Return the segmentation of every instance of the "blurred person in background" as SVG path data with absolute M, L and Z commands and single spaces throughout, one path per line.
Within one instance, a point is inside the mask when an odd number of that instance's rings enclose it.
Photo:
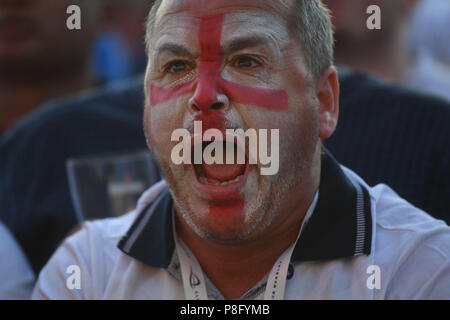
M 335 29 L 336 45 L 336 64 L 346 65 L 357 70 L 368 72 L 389 80 L 406 85 L 412 88 L 449 98 L 450 84 L 450 74 L 445 72 L 430 60 L 423 60 L 421 56 L 414 55 L 410 46 L 410 36 L 415 38 L 415 34 L 411 32 L 411 18 L 418 0 L 393 0 L 389 1 L 375 0 L 324 0 L 332 11 Z M 369 5 L 378 5 L 381 10 L 381 30 L 370 30 L 367 26 L 367 19 L 371 16 L 366 12 Z M 444 41 L 449 47 L 450 39 Z
M 429 82 L 423 81 L 416 84 L 418 88 L 425 86 L 427 91 L 440 95 L 450 100 L 450 0 L 421 0 L 418 4 L 414 11 L 411 26 L 410 42 L 412 53 L 416 58 L 417 62 L 416 69 L 422 74 L 430 74 L 429 78 Z M 447 86 L 442 86 L 438 83 L 433 83 L 436 78 L 440 81 L 440 79 L 446 79 Z M 441 75 L 438 77 L 434 76 L 432 72 Z M 410 79 L 414 81 L 415 77 Z
M 45 101 L 67 95 L 93 86 L 96 80 L 91 71 L 91 45 L 99 29 L 104 1 L 80 0 L 76 1 L 62 0 L 0 0 L 0 135 L 13 125 L 17 120 L 37 107 Z M 70 15 L 66 13 L 67 7 L 73 4 L 79 5 L 81 10 L 81 30 L 69 30 L 65 24 Z
M 144 37 L 144 29 L 143 25 L 152 1 L 134 0 L 122 1 L 124 0 L 108 0 L 112 5 L 108 6 L 106 13 L 108 24 L 105 24 L 105 28 L 96 41 L 93 50 L 93 71 L 99 80 L 105 82 L 112 82 L 122 80 L 145 72 L 146 60 L 143 37 Z
M 0 300 L 28 299 L 31 295 L 35 280 L 35 276 L 20 246 L 6 227 L 0 221 L 0 254 L 1 258 L 0 269 Z
M 0 141 L 0 219 L 6 224 L 22 247 L 36 273 L 42 268 L 58 245 L 79 222 L 72 202 L 67 175 L 66 166 L 67 159 L 77 159 L 89 156 L 100 156 L 131 153 L 147 148 L 142 128 L 142 103 L 143 99 L 142 78 L 138 79 L 101 87 L 72 96 L 47 103 L 15 125 Z
M 441 63 L 445 64 L 447 68 L 450 68 L 450 1 L 446 0 L 421 0 L 416 7 L 412 18 L 411 37 L 411 45 L 413 52 L 425 52 Z
M 25 116 L 0 139 L 0 219 L 6 224 L 22 247 L 36 273 L 40 270 L 60 242 L 77 223 L 69 191 L 65 166 L 67 159 L 87 156 L 134 152 L 146 148 L 142 127 L 142 82 L 140 76 L 138 82 L 116 83 L 112 85 L 88 90 L 39 105 L 39 110 Z M 133 20 L 134 16 L 143 5 L 150 7 L 153 1 L 134 0 L 130 1 L 112 0 L 80 1 L 82 16 L 82 30 L 67 32 L 66 23 L 66 8 L 69 1 L 52 0 L 22 1 L 0 1 L 2 8 L 22 10 L 40 7 L 36 16 L 43 17 L 44 23 L 52 19 L 52 25 L 45 28 L 58 33 L 58 39 L 48 43 L 33 44 L 40 55 L 24 54 L 16 66 L 30 64 L 40 70 L 33 62 L 42 57 L 48 74 L 36 74 L 44 80 L 25 82 L 38 93 L 43 87 L 43 83 L 51 73 L 54 65 L 62 71 L 55 75 L 54 81 L 65 81 L 60 76 L 68 77 L 64 60 L 58 62 L 61 66 L 55 64 L 60 57 L 53 57 L 53 52 L 64 55 L 61 48 L 75 46 L 66 53 L 71 56 L 74 50 L 81 53 L 83 71 L 89 79 L 84 87 L 90 87 L 96 80 L 109 81 L 100 77 L 91 67 L 90 55 L 92 42 L 112 30 L 122 35 L 135 55 L 139 57 L 139 45 L 143 43 L 144 26 L 147 9 Z M 31 75 L 24 72 L 16 76 L 17 83 L 21 84 Z M 17 90 L 13 96 L 18 100 L 26 97 L 23 90 Z M 11 86 L 5 76 L 5 85 Z M 108 54 L 115 54 L 110 47 Z M 66 95 L 75 91 L 60 93 Z M 78 40 L 78 47 L 73 43 Z M 80 32 L 86 33 L 81 37 Z

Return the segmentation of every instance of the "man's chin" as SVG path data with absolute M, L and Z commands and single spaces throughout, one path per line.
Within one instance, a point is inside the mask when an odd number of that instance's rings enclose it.
M 267 213 L 262 204 L 263 195 L 267 195 L 269 190 L 265 190 L 254 169 L 244 173 L 244 177 L 233 183 L 218 186 L 214 185 L 210 186 L 201 183 L 196 177 L 192 166 L 186 166 L 185 170 L 175 171 L 169 170 L 176 175 L 166 176 L 166 180 L 173 193 L 177 211 L 185 222 L 198 236 L 215 242 L 231 244 L 242 243 L 254 237 L 255 230 L 261 228 L 262 217 Z
M 213 203 L 202 200 L 196 200 L 194 204 L 187 209 L 176 210 L 181 213 L 181 217 L 199 237 L 208 240 L 219 243 L 232 245 L 242 243 L 251 240 L 256 237 L 259 229 L 262 229 L 262 223 L 264 211 L 260 209 L 255 211 L 250 210 L 256 206 L 245 205 L 243 200 L 230 201 L 221 203 Z M 186 208 L 183 204 L 179 204 L 183 207 Z

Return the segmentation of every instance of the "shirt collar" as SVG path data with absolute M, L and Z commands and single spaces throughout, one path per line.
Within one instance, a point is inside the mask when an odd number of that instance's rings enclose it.
M 365 254 L 370 254 L 372 225 L 370 199 L 367 189 L 362 185 L 345 174 L 338 163 L 328 151 L 324 149 L 321 168 L 321 178 L 318 201 L 311 217 L 305 226 L 294 250 L 292 257 L 292 262 L 310 261 L 318 261 L 345 258 Z M 118 248 L 128 255 L 148 265 L 159 268 L 168 268 L 175 248 L 172 227 L 172 219 L 173 199 L 167 187 L 161 194 L 140 213 L 127 233 L 119 242 Z

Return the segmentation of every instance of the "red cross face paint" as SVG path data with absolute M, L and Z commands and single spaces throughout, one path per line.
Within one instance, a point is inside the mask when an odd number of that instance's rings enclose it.
M 201 111 L 208 112 L 211 106 L 216 100 L 218 94 L 223 94 L 227 96 L 230 101 L 243 105 L 259 107 L 274 110 L 286 110 L 288 107 L 288 98 L 287 93 L 283 90 L 275 90 L 246 86 L 226 80 L 221 77 L 221 68 L 223 61 L 223 57 L 221 49 L 221 38 L 223 21 L 224 15 L 218 15 L 205 17 L 201 21 L 199 29 L 199 40 L 201 52 L 199 68 L 197 77 L 189 83 L 181 85 L 177 85 L 167 88 L 162 88 L 151 84 L 151 95 L 150 99 L 152 106 L 157 105 L 166 101 L 195 91 L 194 99 Z
M 224 95 L 233 103 L 275 110 L 286 110 L 288 106 L 288 98 L 286 92 L 282 90 L 274 90 L 244 86 L 224 79 L 221 75 L 223 60 L 221 45 L 222 26 L 224 18 L 224 14 L 202 17 L 199 27 L 198 38 L 201 52 L 197 76 L 190 83 L 163 88 L 151 84 L 151 105 L 156 105 L 189 93 L 193 95 L 193 99 L 199 110 L 196 120 L 203 122 L 203 130 L 214 128 L 224 132 L 225 128 L 225 119 L 222 111 L 210 109 L 217 101 L 219 95 Z M 196 178 L 205 174 L 206 180 L 196 179 L 196 186 L 210 197 L 218 201 L 210 205 L 210 214 L 218 217 L 231 216 L 239 217 L 244 207 L 244 202 L 239 192 L 246 180 L 246 165 L 227 165 L 202 165 L 197 171 Z M 241 176 L 237 182 L 226 185 L 220 185 L 227 181 L 234 180 Z
M 253 237 L 273 221 L 286 194 L 292 193 L 302 171 L 291 163 L 303 163 L 309 159 L 303 157 L 304 139 L 314 136 L 314 130 L 310 130 L 311 114 L 302 106 L 313 103 L 303 101 L 312 94 L 305 94 L 305 79 L 302 75 L 304 65 L 296 58 L 284 14 L 272 8 L 277 2 L 260 0 L 250 1 L 219 0 L 199 1 L 181 0 L 165 0 L 166 5 L 159 15 L 152 40 L 149 69 L 146 80 L 149 104 L 146 108 L 146 130 L 150 145 L 175 198 L 177 211 L 196 233 L 209 238 L 230 243 Z M 186 129 L 195 138 L 189 141 L 192 148 L 196 148 L 194 126 L 195 121 L 202 121 L 201 137 L 208 129 L 217 129 L 222 135 L 224 148 L 234 143 L 227 140 L 224 129 L 267 130 L 279 129 L 279 150 L 280 160 L 278 173 L 271 176 L 262 176 L 260 164 L 249 164 L 248 158 L 245 164 L 176 164 L 171 159 L 172 150 L 179 142 L 172 142 L 171 136 L 178 128 Z M 209 147 L 210 143 L 203 141 L 198 145 L 204 152 Z M 268 154 L 271 153 L 271 135 L 268 135 Z M 193 6 L 186 9 L 188 2 Z

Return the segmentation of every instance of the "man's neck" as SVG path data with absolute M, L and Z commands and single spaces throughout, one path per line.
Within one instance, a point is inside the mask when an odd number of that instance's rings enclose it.
M 235 245 L 226 245 L 199 237 L 177 213 L 176 218 L 177 234 L 190 249 L 196 257 L 202 268 L 209 278 L 224 295 L 226 299 L 238 299 L 249 290 L 271 270 L 276 261 L 297 239 L 305 215 L 314 198 L 317 189 L 296 205 L 290 212 L 287 219 L 282 219 L 267 230 L 255 240 Z
M 16 82 L 0 81 L 0 101 L 3 101 L 0 105 L 0 135 L 14 124 L 17 120 L 37 107 L 42 103 L 49 100 L 65 96 L 90 87 L 93 83 L 92 77 L 87 69 L 81 72 L 77 72 L 71 76 L 67 75 L 63 78 L 42 77 L 42 79 L 28 82 Z

